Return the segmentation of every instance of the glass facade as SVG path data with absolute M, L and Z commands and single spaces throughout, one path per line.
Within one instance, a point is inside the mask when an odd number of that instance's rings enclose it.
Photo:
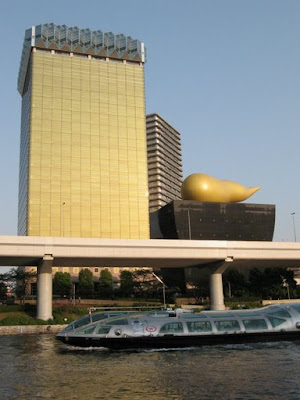
M 30 123 L 31 95 L 31 66 L 30 66 L 24 88 L 24 91 L 22 101 L 21 124 L 20 151 L 19 183 L 18 213 L 18 235 L 26 235 L 27 229 L 27 222 L 28 200 L 28 189 L 29 145 Z
M 145 121 L 144 71 L 143 63 L 110 58 L 96 58 L 91 55 L 32 47 L 24 88 L 22 92 L 23 100 L 21 146 L 19 206 L 19 234 L 23 235 L 149 239 L 147 164 Z

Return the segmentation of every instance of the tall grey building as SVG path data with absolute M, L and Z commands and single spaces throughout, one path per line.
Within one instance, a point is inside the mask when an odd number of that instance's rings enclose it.
M 146 115 L 147 148 L 148 158 L 148 174 L 149 196 L 149 209 L 150 213 L 155 211 L 172 201 L 176 199 L 181 199 L 182 169 L 182 165 L 181 142 L 180 133 L 157 113 Z

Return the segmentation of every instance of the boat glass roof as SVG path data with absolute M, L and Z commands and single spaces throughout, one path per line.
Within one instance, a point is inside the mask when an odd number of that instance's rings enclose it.
M 252 319 L 248 320 L 244 319 L 243 321 L 244 327 L 245 325 L 246 330 L 263 330 L 268 329 L 267 323 L 264 319 L 260 318 L 262 319 Z
M 82 327 L 82 328 L 77 330 L 76 333 L 76 335 L 81 335 L 92 334 L 94 331 L 96 327 L 94 324 L 93 326 L 87 327 Z
M 73 324 L 74 324 L 74 329 L 76 329 L 82 326 L 87 325 L 90 323 L 91 323 L 91 319 L 90 315 L 88 315 L 84 317 L 79 319 L 80 320 L 76 320 Z
M 286 319 L 284 319 L 272 316 L 268 316 L 268 318 L 271 323 L 272 327 L 274 327 L 274 328 L 286 322 Z
M 128 325 L 128 319 L 124 317 L 125 318 L 120 318 L 106 319 L 108 320 L 104 321 L 104 324 L 102 325 L 109 325 L 107 326 L 114 325 Z
M 236 318 L 237 316 L 236 314 L 230 313 L 226 313 L 222 314 L 214 314 L 208 316 L 211 318 Z
M 125 312 L 121 312 L 121 311 L 119 312 L 104 312 L 106 313 L 101 312 L 93 314 L 91 314 L 92 322 L 96 322 L 104 319 L 118 316 L 128 314 Z
M 300 314 L 300 304 L 293 304 L 295 305 L 291 305 L 291 308 Z
M 269 315 L 280 317 L 287 318 L 291 318 L 291 316 L 285 309 L 279 308 L 275 308 L 266 311 L 266 314 Z

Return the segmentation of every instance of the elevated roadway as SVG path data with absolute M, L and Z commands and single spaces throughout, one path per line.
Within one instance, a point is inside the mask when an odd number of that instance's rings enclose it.
M 300 267 L 300 243 L 274 242 L 214 241 L 186 240 L 153 240 L 75 238 L 57 237 L 8 236 L 0 236 L 0 266 L 36 266 L 38 277 L 37 285 L 38 289 L 37 300 L 37 317 L 46 320 L 52 317 L 52 266 L 118 266 L 135 267 L 140 266 L 172 268 L 177 267 L 209 267 L 211 271 L 210 288 L 211 308 L 217 310 L 225 309 L 222 284 L 222 274 L 228 266 L 233 267 Z

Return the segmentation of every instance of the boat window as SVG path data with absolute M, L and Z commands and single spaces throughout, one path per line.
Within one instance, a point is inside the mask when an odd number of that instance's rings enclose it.
M 128 319 L 126 318 L 121 318 L 119 319 L 108 320 L 104 323 L 107 325 L 128 325 Z
M 236 316 L 240 318 L 258 317 L 259 319 L 261 316 L 261 315 L 257 313 L 241 313 L 239 312 Z
M 212 331 L 212 327 L 210 322 L 208 321 L 195 321 L 193 322 L 187 322 L 188 331 L 191 332 L 208 332 Z
M 248 330 L 256 330 L 267 329 L 268 327 L 266 321 L 263 319 L 253 319 L 249 320 L 243 320 L 244 325 L 247 331 Z
M 87 325 L 91 322 L 90 315 L 88 315 L 74 322 L 74 328 L 76 329 L 82 326 Z
M 217 314 L 211 313 L 211 315 L 208 315 L 209 317 L 214 318 L 221 318 L 232 317 L 234 316 L 230 313 Z
M 97 314 L 92 314 L 92 322 L 94 322 L 102 320 L 107 318 L 107 314 L 99 313 L 95 313 Z
M 271 310 L 273 309 L 267 311 L 266 314 L 278 317 L 287 318 L 291 318 L 291 316 L 287 311 L 283 309 L 275 308 L 275 309 Z
M 96 334 L 108 334 L 111 328 L 111 326 L 103 325 L 98 326 L 98 330 L 97 328 Z
M 73 323 L 69 324 L 63 331 L 64 332 L 68 332 L 74 330 L 74 326 Z
M 218 331 L 235 331 L 240 330 L 240 326 L 238 321 L 236 320 L 217 320 L 219 321 L 214 321 L 215 325 L 216 326 Z
M 102 313 L 98 313 L 92 314 L 92 321 L 94 322 L 109 318 L 125 315 L 123 314 L 125 313 L 121 312 L 106 313 L 100 312 Z
M 183 326 L 181 322 L 171 322 L 173 323 L 168 323 L 162 326 L 159 333 L 182 333 L 183 331 Z
M 272 316 L 268 316 L 268 318 L 271 323 L 272 327 L 276 327 L 286 322 L 286 320 L 284 319 Z
M 181 317 L 184 319 L 207 319 L 207 316 L 206 315 L 196 314 L 181 314 Z
M 76 331 L 76 335 L 92 334 L 95 329 L 95 326 L 90 326 L 92 327 L 84 328 L 80 329 Z
M 293 305 L 290 307 L 300 314 L 300 304 L 298 305 Z

